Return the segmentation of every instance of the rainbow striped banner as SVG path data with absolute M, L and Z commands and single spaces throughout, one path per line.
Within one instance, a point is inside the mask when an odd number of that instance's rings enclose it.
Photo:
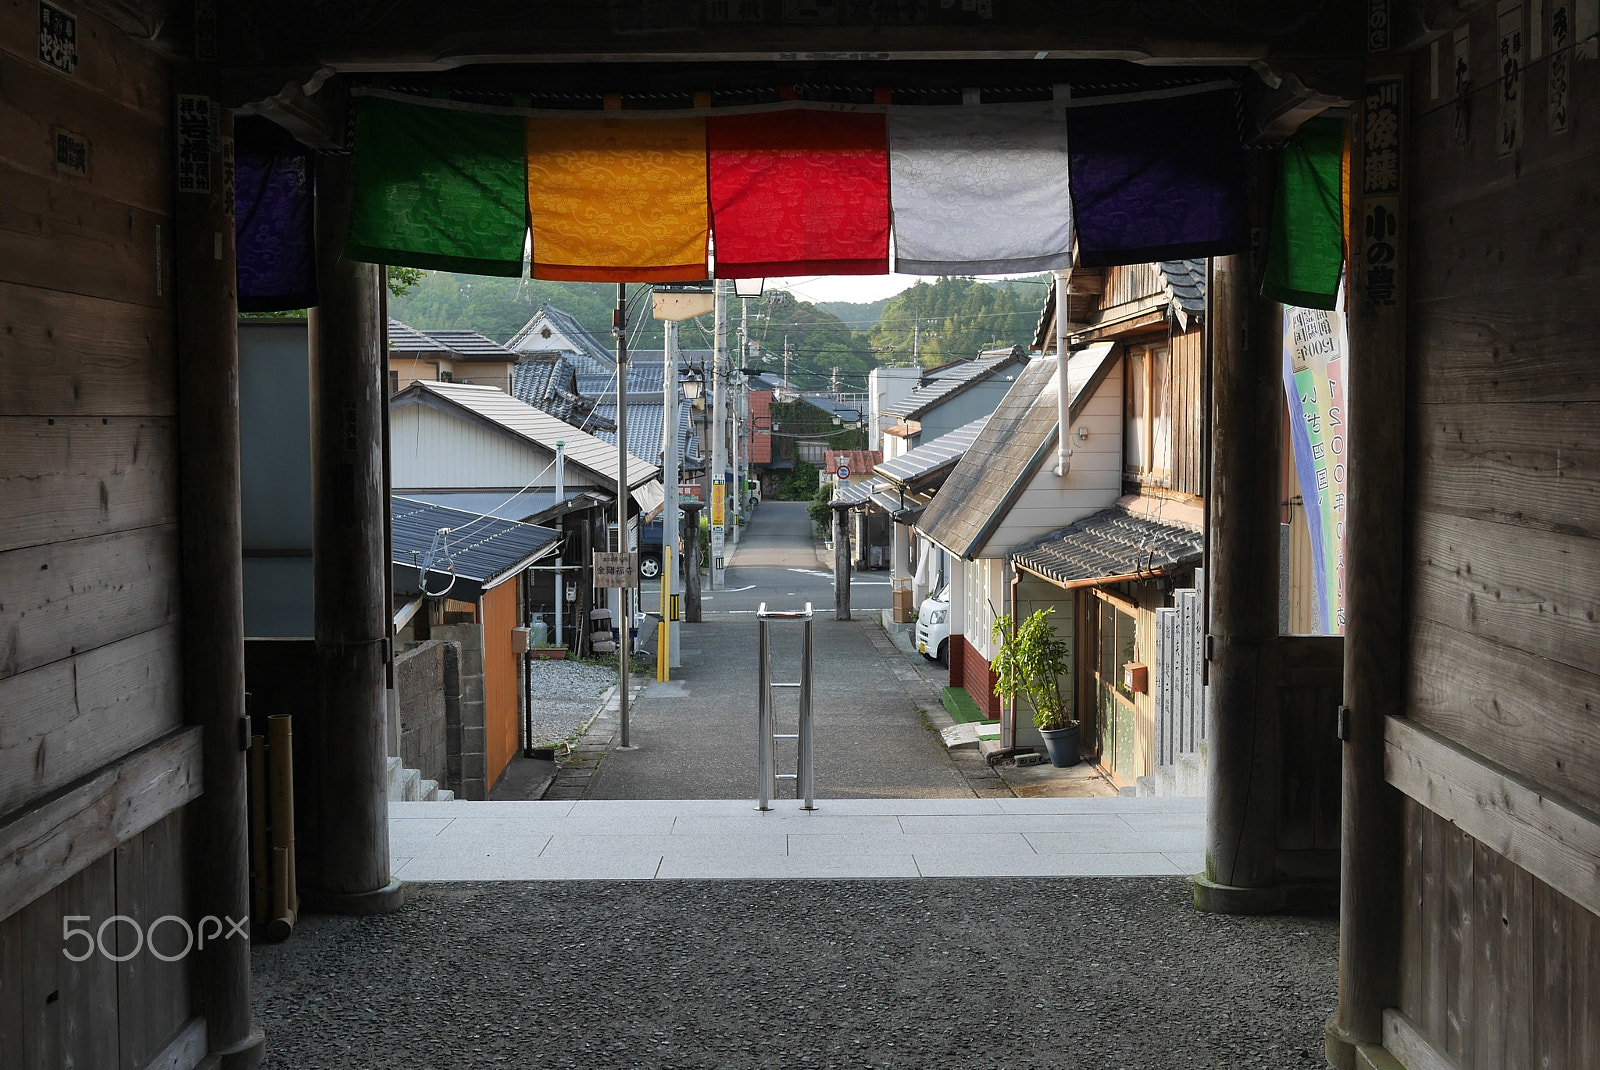
M 1283 306 L 1284 376 L 1296 470 L 1313 550 L 1318 631 L 1323 634 L 1344 633 L 1344 549 L 1348 435 L 1344 378 L 1347 341 L 1341 294 L 1340 309 L 1330 311 Z

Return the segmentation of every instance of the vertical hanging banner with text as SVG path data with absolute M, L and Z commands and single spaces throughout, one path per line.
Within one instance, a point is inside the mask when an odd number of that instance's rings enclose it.
M 1344 373 L 1347 342 L 1341 299 L 1340 310 L 1328 311 L 1283 306 L 1284 385 L 1288 401 L 1295 465 L 1312 547 L 1315 579 L 1317 631 L 1322 634 L 1344 633 L 1344 543 L 1348 444 Z
M 724 560 L 726 497 L 726 485 L 721 479 L 713 481 L 710 508 L 710 525 L 712 577 L 714 590 L 720 590 L 725 568 Z

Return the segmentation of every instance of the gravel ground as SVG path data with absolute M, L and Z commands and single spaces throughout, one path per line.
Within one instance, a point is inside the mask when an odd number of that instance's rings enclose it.
M 557 744 L 578 735 L 592 719 L 601 702 L 601 694 L 615 683 L 617 676 L 615 667 L 587 665 L 573 660 L 534 660 L 532 664 L 532 692 L 535 698 L 532 722 L 532 737 L 540 743 Z
M 706 1067 L 1093 1068 L 1103 1070 L 1221 1067 L 1321 1068 L 1323 1024 L 1335 1004 L 1336 922 L 1331 918 L 1228 918 L 1193 911 L 1182 879 L 1094 879 L 743 882 L 598 882 L 416 885 L 404 911 L 380 918 L 304 917 L 288 943 L 254 948 L 255 1015 L 267 1032 L 270 1067 Z

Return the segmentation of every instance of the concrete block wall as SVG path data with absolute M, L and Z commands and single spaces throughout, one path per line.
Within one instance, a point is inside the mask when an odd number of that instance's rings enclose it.
M 410 645 L 395 657 L 394 674 L 399 716 L 399 756 L 404 767 L 419 770 L 423 778 L 449 786 L 449 758 L 447 704 L 459 704 L 459 692 L 447 688 L 445 669 L 447 653 L 459 660 L 458 644 L 445 640 L 430 640 Z
M 488 792 L 485 735 L 484 646 L 481 623 L 463 623 L 431 628 L 434 638 L 450 640 L 457 656 L 445 655 L 445 692 L 460 696 L 452 711 L 447 700 L 446 717 L 446 776 L 443 782 L 461 799 L 485 800 Z

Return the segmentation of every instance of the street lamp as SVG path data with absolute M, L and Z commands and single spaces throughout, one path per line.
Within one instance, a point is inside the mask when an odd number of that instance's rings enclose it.
M 685 399 L 697 403 L 703 397 L 704 383 L 704 377 L 698 370 L 690 369 L 681 377 L 681 382 Z M 696 403 L 696 408 L 700 407 Z
M 763 295 L 765 278 L 753 278 L 749 279 L 734 279 L 734 288 L 735 296 L 741 298 L 758 298 Z

